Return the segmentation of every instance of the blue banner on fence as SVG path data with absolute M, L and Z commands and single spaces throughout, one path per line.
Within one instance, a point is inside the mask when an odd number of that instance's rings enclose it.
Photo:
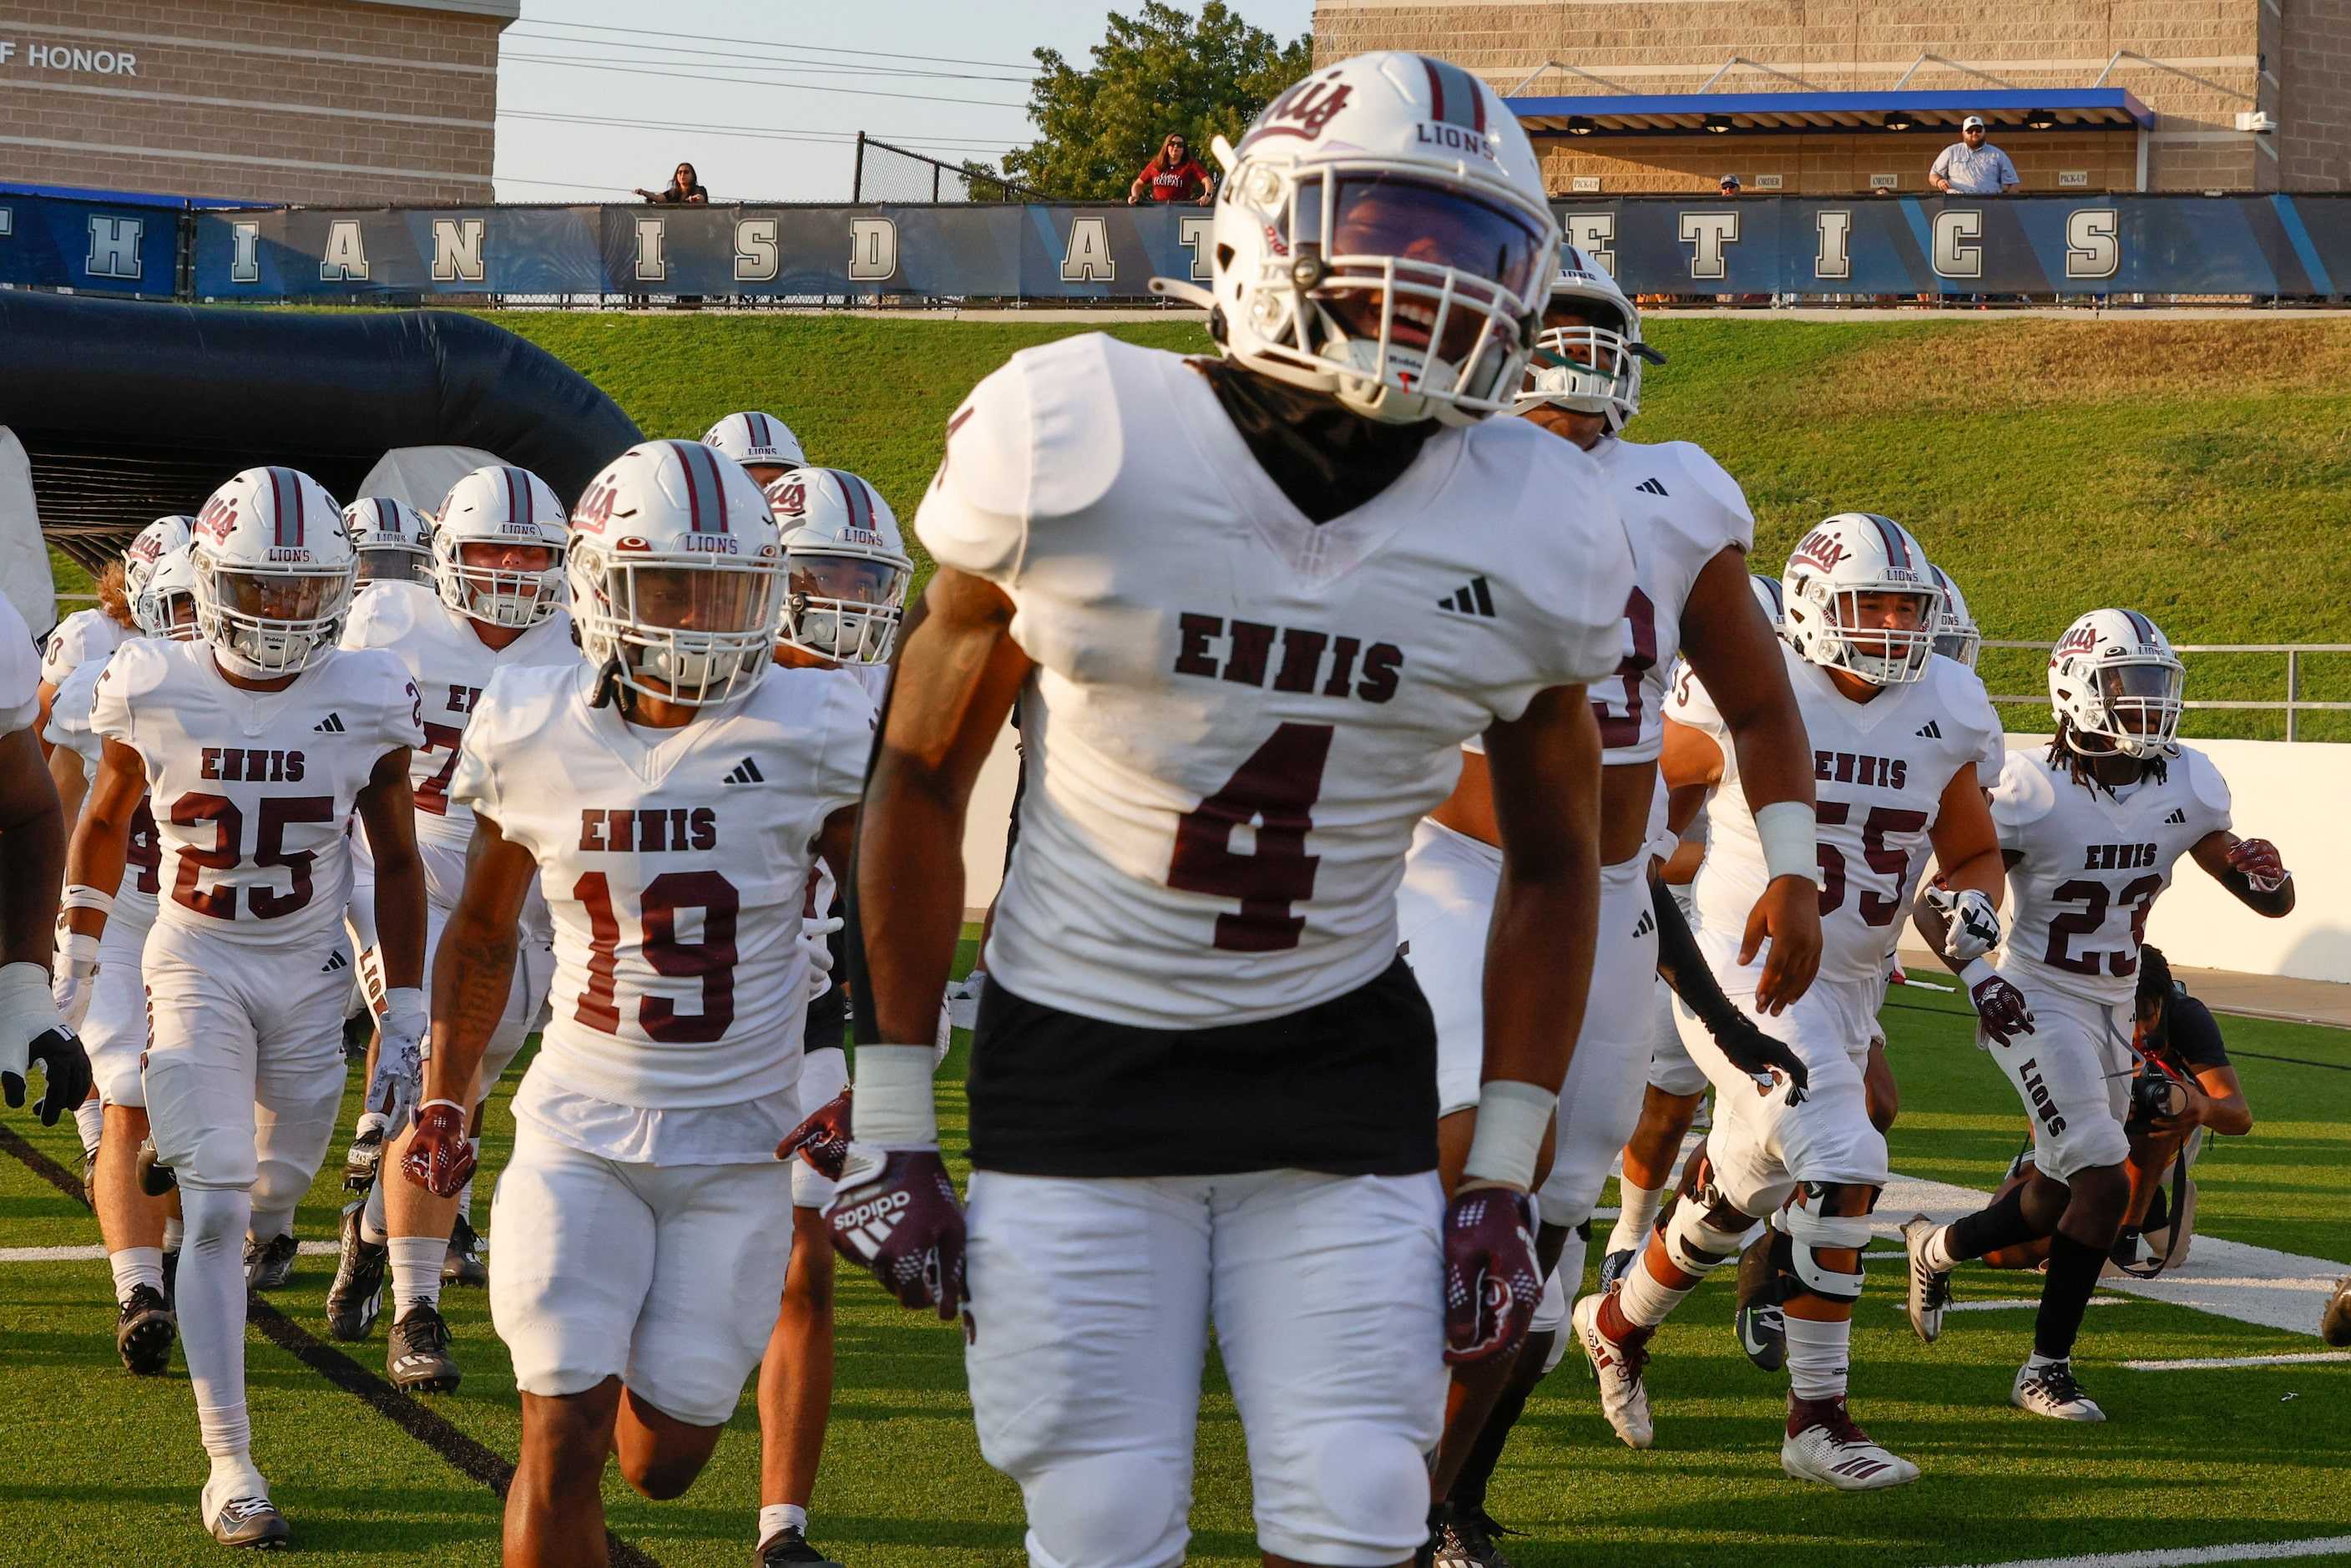
M 0 194 L 0 285 L 170 299 L 177 290 L 181 214 L 168 207 L 85 201 L 21 193 Z
M 1105 205 L 605 206 L 340 210 L 298 208 L 193 213 L 188 256 L 175 251 L 178 214 L 72 202 L 0 197 L 0 282 L 169 296 L 176 270 L 191 280 L 183 296 L 226 302 L 483 296 L 695 296 L 842 301 L 866 298 L 1083 299 L 1144 298 L 1153 275 L 1207 279 L 1210 214 L 1195 207 Z M 1676 295 L 1941 296 L 1982 294 L 2338 296 L 2351 278 L 2351 195 L 2231 196 L 1623 198 L 1558 203 L 1565 231 L 1635 293 Z

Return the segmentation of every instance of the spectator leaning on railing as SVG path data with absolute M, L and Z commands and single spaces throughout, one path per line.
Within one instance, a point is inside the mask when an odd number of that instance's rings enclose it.
M 1130 187 L 1129 204 L 1137 204 L 1146 197 L 1158 202 L 1174 202 L 1193 199 L 1188 193 L 1197 185 L 1197 205 L 1209 205 L 1213 198 L 1213 181 L 1207 170 L 1190 155 L 1187 140 L 1180 133 L 1170 133 L 1160 151 L 1143 168 Z
M 691 162 L 681 162 L 675 170 L 671 186 L 658 193 L 638 187 L 633 193 L 650 203 L 678 204 L 707 204 L 709 198 L 705 189 L 699 182 L 697 172 Z
M 1938 191 L 1959 195 L 1999 195 L 2020 184 L 2020 176 L 2006 152 L 1988 143 L 1986 123 L 1980 117 L 1970 115 L 1962 123 L 1961 141 L 1944 149 L 1930 168 L 1929 182 Z

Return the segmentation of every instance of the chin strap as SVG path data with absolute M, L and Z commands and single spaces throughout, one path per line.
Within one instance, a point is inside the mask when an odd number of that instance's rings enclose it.
M 599 673 L 595 693 L 591 700 L 591 708 L 601 708 L 611 705 L 626 719 L 633 714 L 635 692 L 623 680 L 624 666 L 621 659 L 616 656 L 606 662 Z

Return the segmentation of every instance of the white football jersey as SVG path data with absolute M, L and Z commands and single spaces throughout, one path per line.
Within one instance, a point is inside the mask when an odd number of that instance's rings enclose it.
M 0 736 L 32 727 L 38 719 L 37 685 L 40 679 L 38 655 L 31 634 L 20 613 L 5 597 L 0 594 Z
M 1822 668 L 1782 646 L 1814 759 L 1823 951 L 1818 975 L 1823 981 L 1875 981 L 1907 910 L 1944 790 L 1963 768 L 1974 768 L 2001 727 L 1980 682 L 1963 665 L 1938 655 L 1917 683 L 1886 687 L 1867 703 L 1846 698 Z M 1767 883 L 1762 850 L 1739 775 L 1737 754 L 1726 724 L 1701 683 L 1686 671 L 1669 701 L 1666 716 L 1708 734 L 1721 747 L 1725 774 L 1709 804 L 1709 850 L 1695 884 L 1699 929 L 1717 937 L 1739 938 Z
M 123 626 L 99 607 L 81 609 L 66 617 L 51 632 L 42 646 L 39 679 L 54 687 L 61 684 L 66 674 L 86 662 L 103 657 L 139 634 L 133 630 Z
M 1727 546 L 1746 554 L 1752 547 L 1754 520 L 1739 486 L 1703 449 L 1685 441 L 1641 444 L 1609 436 L 1592 450 L 1636 550 L 1635 582 L 1626 606 L 1625 654 L 1614 678 L 1593 685 L 1593 706 L 1602 730 L 1604 766 L 1652 762 L 1660 755 L 1669 673 L 1679 647 L 1682 613 L 1700 570 Z
M 110 653 L 76 665 L 57 686 L 44 736 L 53 747 L 62 747 L 81 758 L 85 780 L 94 780 L 102 754 L 102 738 L 91 728 L 92 713 L 99 680 L 113 657 Z M 123 878 L 116 892 L 115 919 L 131 919 L 142 926 L 152 924 L 156 913 L 161 852 L 149 799 L 142 795 L 132 815 Z
M 1091 1019 L 1157 1029 L 1240 1023 L 1288 1015 L 1366 985 L 1395 961 L 1396 889 L 1416 824 L 1455 784 L 1461 741 L 1520 714 L 1541 690 L 1602 680 L 1618 667 L 1632 561 L 1625 532 L 1591 458 L 1572 444 L 1512 418 L 1438 432 L 1386 491 L 1321 526 L 1303 516 L 1259 465 L 1204 378 L 1183 358 L 1089 334 L 1022 352 L 980 384 L 950 422 L 947 454 L 917 517 L 917 535 L 938 560 L 1000 585 L 1018 609 L 1010 634 L 1039 667 L 1020 709 L 1029 772 L 1016 851 L 998 906 L 988 969 L 1018 997 Z
M 285 946 L 339 933 L 352 879 L 347 831 L 358 796 L 386 753 L 423 743 L 417 693 L 405 670 L 387 653 L 325 649 L 281 692 L 250 692 L 233 686 L 218 673 L 207 643 L 136 639 L 117 649 L 99 678 L 90 723 L 97 733 L 134 748 L 143 760 L 162 848 L 160 921 L 242 942 Z
M 2214 764 L 2200 751 L 2183 746 L 2168 764 L 2163 782 L 2145 779 L 2120 798 L 2074 782 L 2068 768 L 2051 763 L 2043 750 L 2010 750 L 1991 805 L 2002 849 L 2024 855 L 2008 873 L 2011 892 L 2006 944 L 1997 961 L 2001 970 L 2022 980 L 2101 1003 L 2128 1008 L 2135 998 L 2139 951 L 2149 910 L 2171 880 L 2178 860 L 2209 833 L 2231 829 L 2231 791 Z
M 448 607 L 431 585 L 396 581 L 372 582 L 355 604 L 340 642 L 345 649 L 381 648 L 392 653 L 406 666 L 419 691 L 424 743 L 412 756 L 411 774 L 420 840 L 461 850 L 470 841 L 473 825 L 470 809 L 450 799 L 449 787 L 468 719 L 497 669 L 521 665 L 569 665 L 582 661 L 567 611 L 559 610 L 503 649 L 493 650 L 474 632 L 475 622 Z
M 816 839 L 829 815 L 859 800 L 874 714 L 859 682 L 840 670 L 773 668 L 747 695 L 670 731 L 629 726 L 613 707 L 590 707 L 597 674 L 583 660 L 566 666 L 507 666 L 492 678 L 468 727 L 450 793 L 536 857 L 555 933 L 551 1012 L 533 1072 L 579 1094 L 629 1107 L 671 1109 L 728 1104 L 791 1090 L 796 1085 L 808 984 L 800 926 Z

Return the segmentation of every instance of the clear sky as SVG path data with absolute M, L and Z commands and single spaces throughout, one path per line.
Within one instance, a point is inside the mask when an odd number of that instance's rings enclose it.
M 1035 47 L 1053 47 L 1081 67 L 1104 34 L 1111 5 L 1101 0 L 786 0 L 763 4 L 751 0 L 524 0 L 522 17 L 503 35 L 496 174 L 497 198 L 510 202 L 590 202 L 624 198 L 632 186 L 661 187 L 680 160 L 694 162 L 715 200 L 848 201 L 857 131 L 942 157 L 995 159 L 1032 138 L 1024 109 Z M 1231 0 L 1238 13 L 1285 40 L 1311 30 L 1312 0 Z

